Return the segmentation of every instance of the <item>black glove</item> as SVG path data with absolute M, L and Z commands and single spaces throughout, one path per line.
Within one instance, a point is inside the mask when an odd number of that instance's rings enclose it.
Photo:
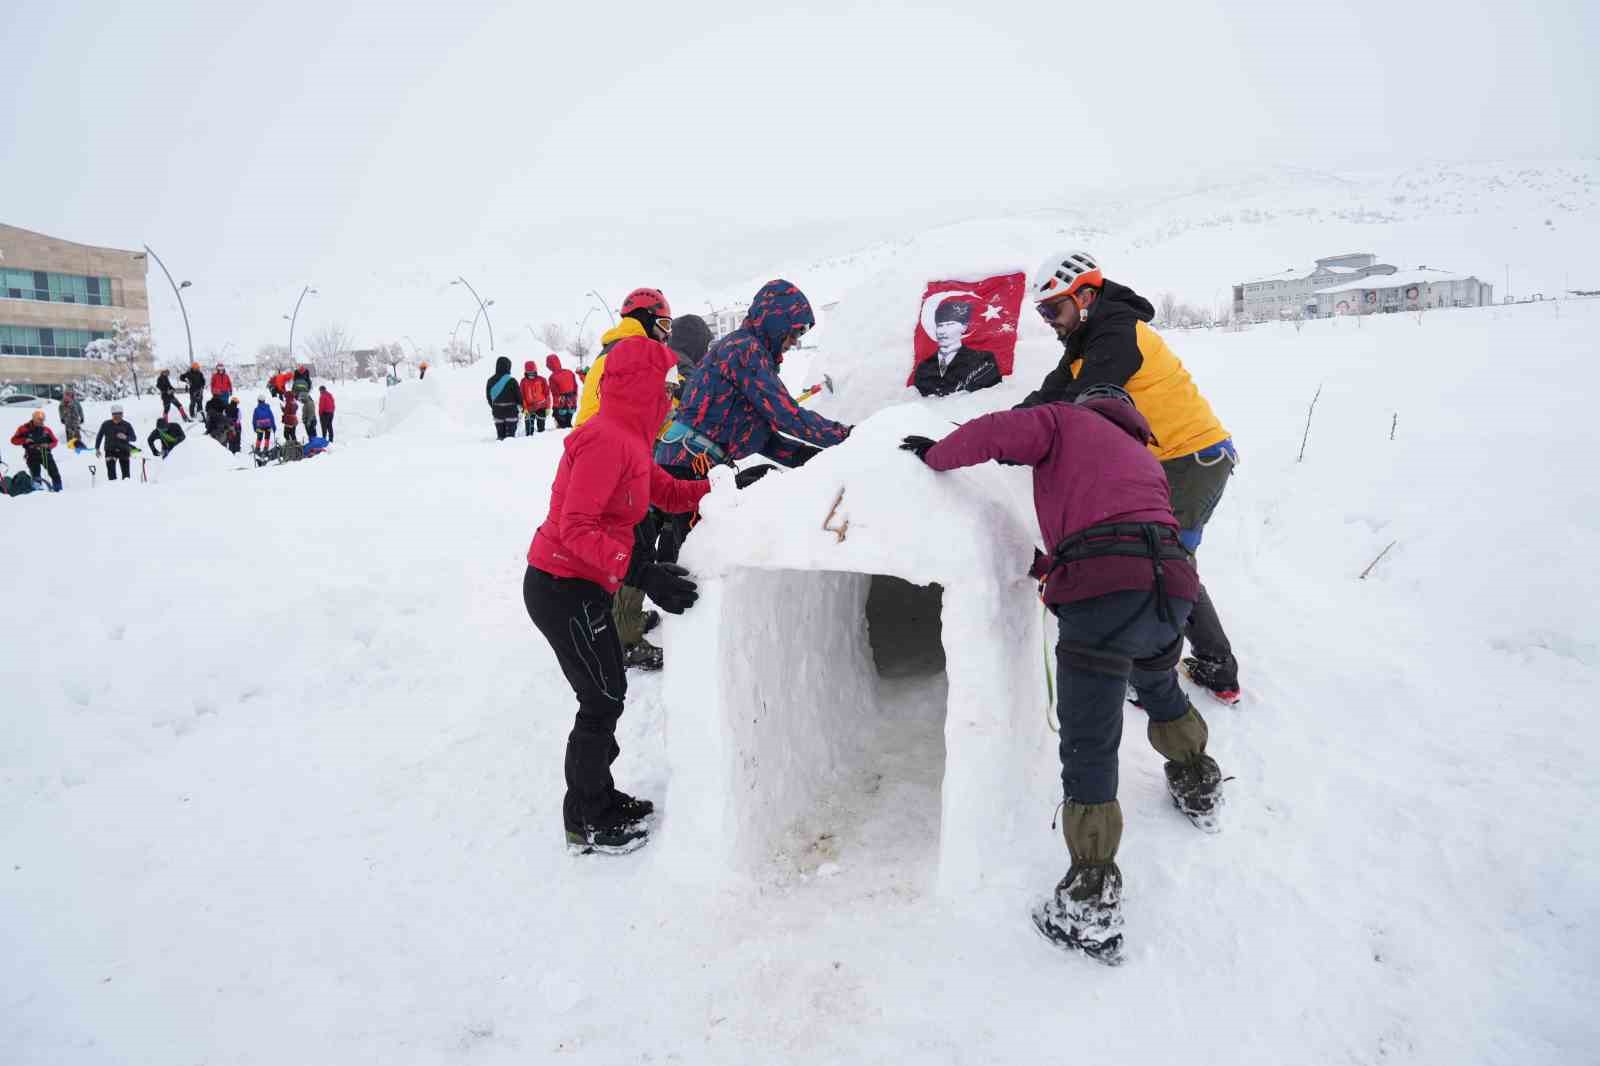
M 925 461 L 926 454 L 937 442 L 927 437 L 912 435 L 903 438 L 899 449 L 913 452 L 919 460 Z
M 738 471 L 735 475 L 736 488 L 742 490 L 752 485 L 774 469 L 771 464 L 760 464 Z
M 681 566 L 670 563 L 650 562 L 638 568 L 637 573 L 632 575 L 628 583 L 644 592 L 659 608 L 672 614 L 681 614 L 698 599 L 697 584 L 687 576 L 689 571 Z

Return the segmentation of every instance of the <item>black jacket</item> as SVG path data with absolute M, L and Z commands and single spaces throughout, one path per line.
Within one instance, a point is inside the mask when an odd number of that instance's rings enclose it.
M 913 384 L 922 396 L 945 396 L 957 391 L 975 391 L 999 384 L 1001 376 L 997 363 L 992 353 L 961 346 L 941 375 L 937 354 L 922 361 L 915 369 Z
M 112 419 L 107 419 L 102 423 L 96 438 L 95 447 L 98 452 L 104 442 L 104 454 L 108 456 L 129 456 L 136 437 L 136 431 L 129 421 L 124 418 L 120 423 Z
M 204 375 L 197 369 L 192 368 L 180 376 L 180 380 L 184 382 L 191 393 L 202 391 L 207 383 Z
M 168 371 L 164 370 L 158 376 L 156 383 L 156 387 L 160 395 L 165 396 L 175 393 L 174 385 L 172 385 Z
M 1091 384 L 1107 383 L 1126 387 L 1127 383 L 1143 364 L 1135 329 L 1139 321 L 1150 322 L 1154 317 L 1154 309 L 1150 302 L 1126 286 L 1107 280 L 1087 319 L 1066 339 L 1062 361 L 1046 377 L 1038 389 L 1023 400 L 1018 406 L 1025 407 L 1054 402 L 1071 402 L 1083 388 Z M 1075 378 L 1070 367 L 1080 358 L 1082 363 Z
M 291 388 L 302 400 L 312 392 L 312 379 L 308 368 L 296 368 L 291 381 Z
M 485 396 L 496 419 L 515 418 L 520 410 L 521 404 L 521 385 L 511 372 L 511 359 L 503 356 L 497 359 L 495 373 L 488 378 L 485 387 Z M 497 385 L 503 381 L 507 382 L 497 392 Z
M 147 438 L 147 442 L 155 455 L 163 457 L 185 439 L 185 433 L 177 423 L 158 421 L 157 426 Z

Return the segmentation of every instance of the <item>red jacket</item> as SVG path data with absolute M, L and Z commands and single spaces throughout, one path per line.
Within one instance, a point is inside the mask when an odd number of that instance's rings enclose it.
M 57 438 L 47 425 L 41 424 L 36 426 L 31 420 L 22 424 L 11 438 L 11 443 L 26 448 L 30 446 L 46 446 L 52 450 L 57 444 Z
M 651 461 L 653 441 L 672 403 L 664 390 L 665 375 L 676 359 L 665 346 L 643 337 L 628 337 L 610 351 L 602 383 L 601 411 L 566 438 L 555 478 L 548 515 L 536 531 L 528 553 L 528 564 L 554 576 L 588 580 L 614 593 L 623 582 L 634 546 L 634 529 L 651 505 L 670 513 L 692 512 L 710 487 L 708 482 L 675 479 Z
M 546 364 L 550 371 L 549 386 L 553 396 L 553 406 L 560 409 L 576 409 L 577 405 L 578 382 L 575 374 L 571 371 L 563 368 L 558 357 L 552 354 L 547 357 Z
M 940 472 L 1000 458 L 1032 467 L 1034 501 L 1038 523 L 1049 553 L 1071 534 L 1102 524 L 1154 524 L 1179 529 L 1170 506 L 1170 490 L 1162 467 L 1144 445 L 1151 438 L 1148 424 L 1136 410 L 1113 399 L 1082 406 L 1056 403 L 996 413 L 969 420 L 925 453 L 926 465 Z M 1069 603 L 1118 591 L 1150 589 L 1153 583 L 1153 565 L 1149 558 L 1114 555 L 1083 559 L 1052 570 L 1043 595 L 1046 603 Z M 1167 594 L 1192 601 L 1197 598 L 1199 580 L 1192 563 L 1182 560 L 1162 561 Z
M 333 414 L 335 411 L 335 401 L 332 392 L 322 391 L 319 396 L 317 407 L 320 414 Z
M 530 412 L 542 412 L 550 407 L 549 389 L 544 379 L 535 372 L 527 372 L 521 382 L 523 409 Z
M 286 427 L 299 425 L 298 410 L 298 404 L 292 393 L 286 393 L 283 403 L 283 424 Z
M 233 392 L 231 379 L 225 371 L 215 371 L 211 377 L 210 382 L 210 391 L 214 394 Z

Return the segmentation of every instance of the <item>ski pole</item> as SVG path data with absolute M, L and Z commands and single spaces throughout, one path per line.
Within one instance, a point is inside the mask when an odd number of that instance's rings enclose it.
M 91 487 L 92 489 L 96 486 L 95 479 L 97 472 L 97 465 L 91 463 L 87 466 L 91 474 Z

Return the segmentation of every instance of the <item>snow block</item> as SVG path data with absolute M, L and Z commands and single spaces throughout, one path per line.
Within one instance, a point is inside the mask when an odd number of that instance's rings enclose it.
M 831 790 L 847 787 L 840 770 L 863 757 L 856 747 L 880 704 L 865 609 L 873 574 L 943 586 L 942 634 L 948 690 L 937 868 L 938 890 L 951 893 L 975 889 L 1016 862 L 1016 811 L 1051 807 L 1060 796 L 1055 742 L 1045 723 L 1041 609 L 1026 573 L 1034 542 L 1028 473 L 998 467 L 938 476 L 894 445 L 904 433 L 940 433 L 937 414 L 909 404 L 859 424 L 850 441 L 796 470 L 773 475 L 740 493 L 723 470 L 681 558 L 701 582 L 701 599 L 691 611 L 665 622 L 668 788 L 661 854 L 676 877 L 717 882 L 751 873 L 775 851 L 786 829 L 818 809 Z

